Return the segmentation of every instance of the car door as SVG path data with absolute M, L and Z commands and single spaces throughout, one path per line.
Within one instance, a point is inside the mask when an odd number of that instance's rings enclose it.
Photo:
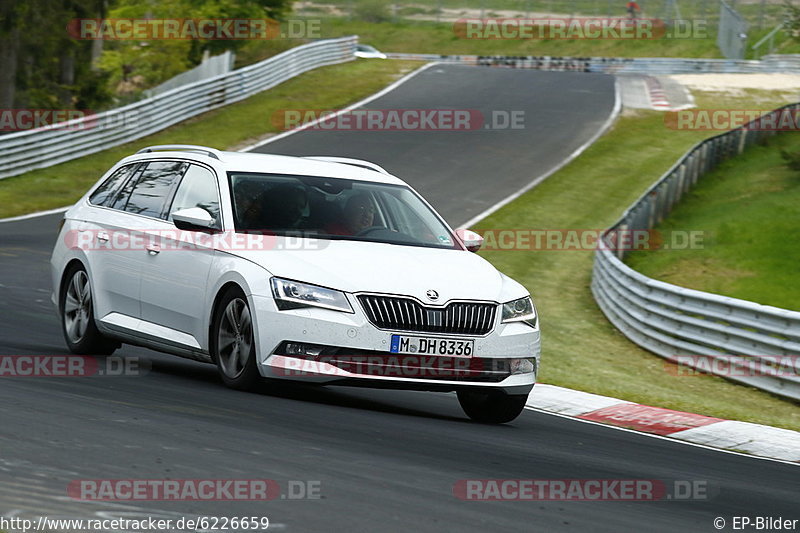
M 78 225 L 76 241 L 84 251 L 88 265 L 94 291 L 95 313 L 99 321 L 115 313 L 132 324 L 138 318 L 140 313 L 139 297 L 141 257 L 137 257 L 129 248 L 129 228 L 137 223 L 136 218 L 116 207 L 126 200 L 143 167 L 139 162 L 119 168 L 96 189 L 89 198 L 90 207 L 81 211 L 81 220 Z
M 171 214 L 179 210 L 194 207 L 202 207 L 216 219 L 217 229 L 221 228 L 220 201 L 216 174 L 209 168 L 199 164 L 192 163 L 177 187 L 163 220 L 158 223 L 159 231 L 151 237 L 159 243 L 158 250 L 150 250 L 142 270 L 141 301 L 143 328 L 169 328 L 169 334 L 164 340 L 195 349 L 200 348 L 204 333 L 205 318 L 209 311 L 206 307 L 208 275 L 214 258 L 213 236 L 208 232 L 179 231 L 171 221 Z
M 173 192 L 189 165 L 186 161 L 149 161 L 143 163 L 132 178 L 128 180 L 109 205 L 111 213 L 106 217 L 108 224 L 109 260 L 114 262 L 115 268 L 110 269 L 115 278 L 106 280 L 105 290 L 113 295 L 112 314 L 100 318 L 104 325 L 113 329 L 122 329 L 128 332 L 141 333 L 142 306 L 141 301 L 142 270 L 148 266 L 148 259 L 157 244 L 150 237 L 151 233 L 163 223 L 168 204 Z

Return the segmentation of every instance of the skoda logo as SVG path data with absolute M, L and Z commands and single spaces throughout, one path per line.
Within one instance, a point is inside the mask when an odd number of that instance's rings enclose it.
M 438 292 L 434 290 L 429 290 L 426 292 L 426 296 L 429 300 L 434 301 L 438 300 L 439 296 Z

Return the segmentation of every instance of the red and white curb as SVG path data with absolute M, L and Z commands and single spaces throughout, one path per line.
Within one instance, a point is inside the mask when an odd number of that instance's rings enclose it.
M 652 108 L 658 110 L 670 110 L 672 107 L 668 98 L 661 84 L 656 77 L 649 76 L 645 78 L 645 83 L 647 88 L 650 101 Z
M 786 461 L 800 462 L 800 432 L 745 422 L 734 421 L 643 405 L 618 399 L 545 384 L 537 384 L 528 398 L 526 406 L 537 410 L 620 427 L 642 432 L 676 439 L 696 444 Z

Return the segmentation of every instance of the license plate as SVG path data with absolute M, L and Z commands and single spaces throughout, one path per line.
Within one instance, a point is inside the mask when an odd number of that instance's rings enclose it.
M 474 340 L 456 339 L 451 339 L 432 337 L 409 336 L 393 334 L 391 338 L 390 353 L 450 356 L 461 357 L 472 357 L 474 346 Z

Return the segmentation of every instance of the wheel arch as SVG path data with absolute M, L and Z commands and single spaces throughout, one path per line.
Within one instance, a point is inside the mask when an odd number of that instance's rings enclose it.
M 214 349 L 213 351 L 214 334 L 213 330 L 214 326 L 214 318 L 216 314 L 222 298 L 230 289 L 237 289 L 242 292 L 248 300 L 247 293 L 238 281 L 230 280 L 221 285 L 217 290 L 209 310 L 207 333 L 207 343 L 209 355 L 215 362 Z
M 90 285 L 90 289 L 94 290 L 91 286 L 92 281 L 87 268 L 83 261 L 78 258 L 73 258 L 68 261 L 63 270 L 60 279 L 57 295 L 57 305 L 59 314 L 63 313 L 62 304 L 62 296 L 64 285 L 67 281 L 68 275 L 72 273 L 73 269 L 80 267 L 86 272 Z M 93 297 L 92 302 L 93 307 L 95 302 Z

